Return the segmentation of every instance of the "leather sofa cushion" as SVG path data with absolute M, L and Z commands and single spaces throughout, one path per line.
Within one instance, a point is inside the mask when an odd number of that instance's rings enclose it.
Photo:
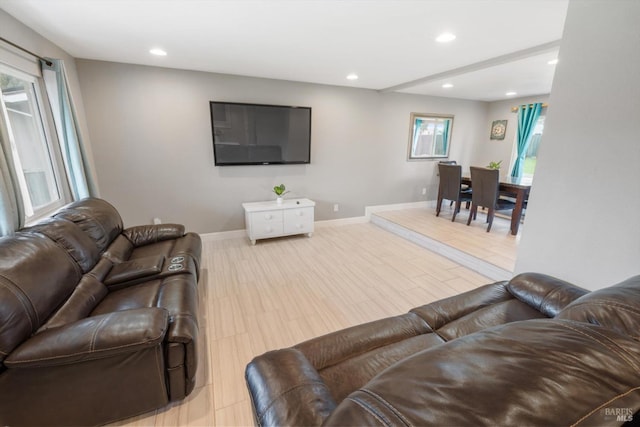
M 349 328 L 306 341 L 294 346 L 304 354 L 316 369 L 320 370 L 337 364 L 349 358 L 414 336 L 431 332 L 431 330 L 425 322 L 413 313 L 407 313 L 402 315 L 378 320 Z
M 614 286 L 594 291 L 577 299 L 567 306 L 557 315 L 557 319 L 567 319 L 599 325 L 606 327 L 640 340 L 640 307 L 632 301 L 640 301 L 640 275 L 630 278 Z
M 501 302 L 481 308 L 458 319 L 454 320 L 437 330 L 437 334 L 448 341 L 491 327 L 516 321 L 540 318 L 545 318 L 544 314 L 541 313 L 530 306 L 514 298 L 510 300 Z
M 61 305 L 73 291 L 81 276 L 80 268 L 67 252 L 45 236 L 35 233 L 18 233 L 14 236 L 0 239 L 0 311 L 0 361 L 6 357 L 16 346 L 25 340 L 41 326 L 57 307 Z
M 513 297 L 508 291 L 506 287 L 506 282 L 497 282 L 466 292 L 462 295 L 457 295 L 430 303 L 413 309 L 410 311 L 421 317 L 434 331 L 453 321 L 463 317 L 479 309 L 501 302 L 513 299 Z
M 62 218 L 48 218 L 31 227 L 24 229 L 23 232 L 35 232 L 43 234 L 55 242 L 61 247 L 66 250 L 71 257 L 76 261 L 81 268 L 83 273 L 90 271 L 98 261 L 100 256 L 98 248 L 93 240 L 80 228 L 75 224 Z
M 431 347 L 439 345 L 445 342 L 441 337 L 433 333 L 427 333 L 395 342 L 348 359 L 339 364 L 328 367 L 319 372 L 322 379 L 329 388 L 333 399 L 337 402 L 341 401 L 354 391 L 363 386 L 380 372 L 400 360 Z
M 95 243 L 100 253 L 104 252 L 111 242 L 122 232 L 123 228 L 122 220 L 117 210 L 109 203 L 101 199 L 91 198 L 87 198 L 72 203 L 64 207 L 53 215 L 56 218 L 62 218 L 72 222 L 79 226 Z
M 590 324 L 551 319 L 512 323 L 478 332 L 416 354 L 390 367 L 339 404 L 323 425 L 417 425 L 424 426 L 569 425 L 617 425 L 615 417 L 606 421 L 604 408 L 628 408 L 634 412 L 640 409 L 640 355 L 637 342 L 623 335 Z

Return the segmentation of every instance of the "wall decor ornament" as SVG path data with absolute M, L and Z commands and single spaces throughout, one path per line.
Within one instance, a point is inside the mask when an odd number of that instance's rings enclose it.
M 492 122 L 490 137 L 491 140 L 503 140 L 505 137 L 507 124 L 507 120 L 496 120 Z

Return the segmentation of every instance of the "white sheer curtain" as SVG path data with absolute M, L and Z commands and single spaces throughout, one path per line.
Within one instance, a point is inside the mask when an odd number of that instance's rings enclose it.
M 93 180 L 91 171 L 77 122 L 75 110 L 72 100 L 63 61 L 58 59 L 48 59 L 53 65 L 48 65 L 43 61 L 41 61 L 42 72 L 55 123 L 67 175 L 73 198 L 75 200 L 97 195 L 97 188 Z
M 6 122 L 3 111 L 0 119 L 0 236 L 10 235 L 23 226 L 25 217 L 21 194 L 17 182 L 17 177 L 14 170 L 11 149 L 8 142 L 8 138 L 4 126 Z

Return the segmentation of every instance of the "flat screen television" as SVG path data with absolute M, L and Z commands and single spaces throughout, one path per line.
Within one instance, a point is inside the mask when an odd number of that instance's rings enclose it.
M 310 163 L 311 107 L 284 106 L 210 101 L 210 108 L 213 136 L 215 166 L 238 165 L 304 164 Z

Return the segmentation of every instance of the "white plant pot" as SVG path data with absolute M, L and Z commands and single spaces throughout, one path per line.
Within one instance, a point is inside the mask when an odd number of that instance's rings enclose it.
M 281 205 L 283 201 L 283 198 L 281 197 L 277 197 L 276 201 L 277 205 Z

